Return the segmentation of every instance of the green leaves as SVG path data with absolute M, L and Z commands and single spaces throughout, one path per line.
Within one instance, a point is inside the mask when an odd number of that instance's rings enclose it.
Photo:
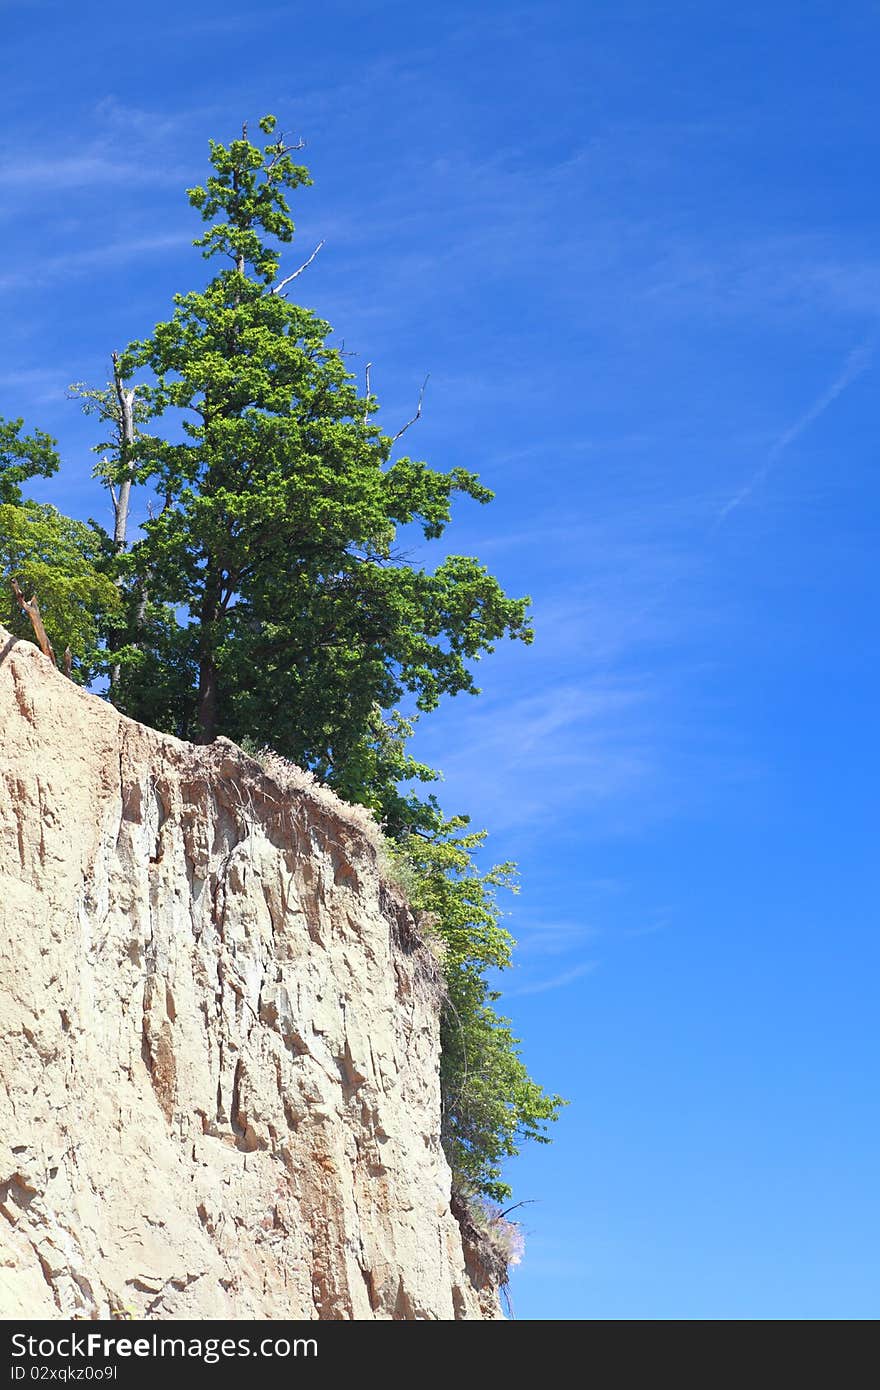
M 16 578 L 27 596 L 36 595 L 48 635 L 59 655 L 69 644 L 75 663 L 76 678 L 87 682 L 103 664 L 100 643 L 102 624 L 121 608 L 117 588 L 104 571 L 105 549 L 102 537 L 95 529 L 65 516 L 49 505 L 24 502 L 0 504 L 0 621 L 16 635 L 32 641 L 32 629 L 12 596 L 10 581 Z
M 182 412 L 182 434 L 139 436 L 140 479 L 150 476 L 166 507 L 132 550 L 132 565 L 156 603 L 187 614 L 199 656 L 199 686 L 213 693 L 199 705 L 200 736 L 250 737 L 311 768 L 356 800 L 401 808 L 381 723 L 410 694 L 419 710 L 432 710 L 444 695 L 476 690 L 469 665 L 504 636 L 530 641 L 526 600 L 507 598 L 494 578 L 474 559 L 451 557 L 434 570 L 417 568 L 394 554 L 399 526 L 418 525 L 428 541 L 444 534 L 456 493 L 485 504 L 493 495 L 466 469 L 444 473 L 408 457 L 389 462 L 393 441 L 376 429 L 323 319 L 267 290 L 277 254 L 264 238 L 288 241 L 294 232 L 285 195 L 310 180 L 281 137 L 262 148 L 243 139 L 211 146 L 212 174 L 188 195 L 210 226 L 199 243 L 207 254 L 225 250 L 236 266 L 217 275 L 203 291 L 177 296 L 173 316 L 123 355 L 126 372 L 150 370 L 147 398 L 153 410 Z M 145 689 L 136 717 L 155 722 L 151 690 Z M 260 129 L 272 136 L 275 119 L 266 117 Z M 192 700 L 182 692 L 179 724 Z
M 13 504 L 22 500 L 21 484 L 32 476 L 50 476 L 56 472 L 60 463 L 54 441 L 49 435 L 37 430 L 30 436 L 22 435 L 23 419 L 5 420 L 0 416 L 0 502 Z
M 31 625 L 12 595 L 11 580 L 16 578 L 28 598 L 36 594 L 49 639 L 60 654 L 69 644 L 75 662 L 74 673 L 79 680 L 88 680 L 101 665 L 100 640 L 103 623 L 119 609 L 119 594 L 107 574 L 107 538 L 96 528 L 68 518 L 52 506 L 23 499 L 22 486 L 29 478 L 53 476 L 60 463 L 53 438 L 39 430 L 25 436 L 22 419 L 0 421 L 0 622 L 17 636 L 33 641 Z
M 219 253 L 228 255 L 235 263 L 237 271 L 243 275 L 248 265 L 252 266 L 257 277 L 266 283 L 274 277 L 278 267 L 278 252 L 262 243 L 262 234 L 267 233 L 285 244 L 292 240 L 294 229 L 284 191 L 311 183 L 308 171 L 290 158 L 291 146 L 285 145 L 283 136 L 261 150 L 244 136 L 227 146 L 210 141 L 211 162 L 215 171 L 203 185 L 189 189 L 186 196 L 206 221 L 222 218 L 194 243 L 207 258 Z M 276 125 L 274 116 L 265 116 L 259 123 L 262 133 L 271 135 Z
M 510 967 L 513 939 L 500 924 L 502 914 L 496 898 L 499 887 L 516 891 L 514 866 L 506 862 L 481 873 L 474 858 L 483 844 L 486 832 L 469 832 L 464 816 L 446 820 L 438 815 L 421 833 L 404 836 L 391 851 L 392 861 L 405 884 L 410 901 L 439 937 L 447 994 L 441 1022 L 441 1085 L 443 1100 L 442 1138 L 456 1185 L 502 1202 L 511 1192 L 501 1178 L 504 1161 L 517 1153 L 523 1141 L 549 1142 L 545 1126 L 557 1118 L 564 1099 L 547 1093 L 530 1078 L 509 1021 L 494 1010 L 497 994 L 489 988 L 485 971 Z

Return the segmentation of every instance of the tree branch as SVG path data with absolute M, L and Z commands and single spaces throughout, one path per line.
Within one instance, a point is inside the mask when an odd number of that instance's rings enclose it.
M 309 258 L 294 272 L 282 280 L 269 292 L 274 295 L 282 293 L 285 287 L 305 271 L 315 259 L 325 243 L 323 238 L 318 244 Z
M 397 442 L 408 429 L 420 419 L 422 411 L 422 407 L 425 389 L 430 376 L 427 373 L 420 389 L 416 411 L 414 415 L 392 438 L 390 442 L 392 446 Z
M 285 145 L 283 134 L 280 134 L 276 145 L 272 147 L 275 151 L 272 158 L 267 166 L 265 171 L 268 175 L 282 158 L 289 153 L 303 149 L 306 143 L 304 139 L 300 138 L 295 144 Z
M 172 494 L 166 491 L 164 503 L 157 517 L 161 518 L 170 507 L 172 503 Z M 157 519 L 153 500 L 149 499 L 147 505 L 149 520 L 153 521 Z
M 527 1199 L 518 1202 L 500 1212 L 495 1219 L 497 1220 L 506 1219 L 509 1213 L 525 1205 L 534 1204 L 539 1199 Z
M 372 363 L 368 362 L 365 369 L 365 395 L 366 401 L 364 413 L 364 426 L 366 427 L 369 422 L 369 407 L 370 385 L 370 375 Z
M 43 654 L 56 664 L 53 650 L 44 626 L 35 594 L 29 601 L 25 598 L 17 580 L 13 578 L 11 584 L 15 598 L 21 610 L 30 620 L 38 644 Z

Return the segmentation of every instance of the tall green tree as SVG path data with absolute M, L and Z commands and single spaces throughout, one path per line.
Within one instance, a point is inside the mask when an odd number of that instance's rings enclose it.
M 280 248 L 295 232 L 286 195 L 311 180 L 282 137 L 275 137 L 273 116 L 259 122 L 268 143 L 261 147 L 246 138 L 211 146 L 212 174 L 188 196 L 209 226 L 196 243 L 207 257 L 228 261 L 204 289 L 176 296 L 173 316 L 120 356 L 120 371 L 127 382 L 146 370 L 152 406 L 174 424 L 162 435 L 141 434 L 129 454 L 137 478 L 154 486 L 163 505 L 129 553 L 128 566 L 162 608 L 161 639 L 175 654 L 174 689 L 162 691 L 163 709 L 135 661 L 124 669 L 117 700 L 129 713 L 151 722 L 171 721 L 176 730 L 209 742 L 218 733 L 268 743 L 359 800 L 368 794 L 358 770 L 405 759 L 392 714 L 407 697 L 418 712 L 432 709 L 445 694 L 475 690 L 471 664 L 505 636 L 531 641 L 526 599 L 509 598 L 481 563 L 472 557 L 451 556 L 431 570 L 402 561 L 395 546 L 400 527 L 417 526 L 429 541 L 444 534 L 456 492 L 485 504 L 493 496 L 474 474 L 458 467 L 444 473 L 409 457 L 392 458 L 394 440 L 375 425 L 376 400 L 360 395 L 342 354 L 329 344 L 330 325 L 286 297 L 297 271 L 279 280 Z M 387 800 L 397 797 L 395 781 L 388 776 Z

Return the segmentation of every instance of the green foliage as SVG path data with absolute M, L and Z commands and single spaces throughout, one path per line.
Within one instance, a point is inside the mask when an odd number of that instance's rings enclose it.
M 32 476 L 50 476 L 56 472 L 59 466 L 59 458 L 55 448 L 55 441 L 48 435 L 37 429 L 32 436 L 25 436 L 21 433 L 24 423 L 22 419 L 8 421 L 0 418 L 0 502 L 12 504 L 20 502 L 22 497 L 21 484 Z
M 102 665 L 100 642 L 102 622 L 119 608 L 119 592 L 102 568 L 105 557 L 102 539 L 95 529 L 63 515 L 51 505 L 25 501 L 0 503 L 0 622 L 16 635 L 33 641 L 31 625 L 13 598 L 10 581 L 15 577 L 28 597 L 35 593 L 48 635 L 58 655 L 69 644 L 74 661 L 74 672 L 78 681 L 88 681 Z
M 243 139 L 211 146 L 212 176 L 189 197 L 211 227 L 197 243 L 208 256 L 223 253 L 232 261 L 201 291 L 176 296 L 173 316 L 122 355 L 123 375 L 148 370 L 150 408 L 174 416 L 170 436 L 139 436 L 137 480 L 151 482 L 166 504 L 130 552 L 131 576 L 165 613 L 164 645 L 180 653 L 175 709 L 145 681 L 129 681 L 118 697 L 133 716 L 208 740 L 220 731 L 238 741 L 246 735 L 309 768 L 352 799 L 364 801 L 394 819 L 404 809 L 396 783 L 409 774 L 395 711 L 406 694 L 420 711 L 434 708 L 443 695 L 476 691 L 470 664 L 505 636 L 531 641 L 526 599 L 508 599 L 496 580 L 473 557 L 451 556 L 433 570 L 415 568 L 398 558 L 394 546 L 399 527 L 417 525 L 428 540 L 443 535 L 456 492 L 485 504 L 492 496 L 473 474 L 458 468 L 444 474 L 406 456 L 391 462 L 392 441 L 370 422 L 375 403 L 360 397 L 341 354 L 328 344 L 329 325 L 271 288 L 280 253 L 264 237 L 287 243 L 294 233 L 284 193 L 309 181 L 280 138 L 262 149 Z M 198 695 L 183 682 L 197 667 Z M 141 636 L 129 629 L 126 646 L 139 646 Z M 260 125 L 270 135 L 275 123 L 267 117 Z
M 101 633 L 104 624 L 119 608 L 119 593 L 107 575 L 106 539 L 98 529 L 62 515 L 55 507 L 24 499 L 21 486 L 32 476 L 49 477 L 60 467 L 54 439 L 39 430 L 28 436 L 22 434 L 23 420 L 0 421 L 0 622 L 15 635 L 33 641 L 32 627 L 12 595 L 11 580 L 16 579 L 27 596 L 36 595 L 48 636 L 59 655 L 69 644 L 74 661 L 74 675 L 81 681 L 89 680 L 101 666 Z
M 416 829 L 424 829 L 434 824 L 437 812 L 435 799 L 422 800 L 412 791 L 402 790 L 401 784 L 428 783 L 440 780 L 439 772 L 414 758 L 405 747 L 414 730 L 415 719 L 406 719 L 396 710 L 386 716 L 377 704 L 369 714 L 359 738 L 352 739 L 349 755 L 334 783 L 335 789 L 343 799 L 367 805 L 390 838 L 397 838 Z
M 262 151 L 248 141 L 245 131 L 241 140 L 233 141 L 228 148 L 214 141 L 210 142 L 211 162 L 215 171 L 204 186 L 188 190 L 189 200 L 206 221 L 225 216 L 226 220 L 215 223 L 196 243 L 207 259 L 218 253 L 227 255 L 241 268 L 248 263 L 252 264 L 256 275 L 267 284 L 277 273 L 280 253 L 262 243 L 261 232 L 266 232 L 286 243 L 292 241 L 294 229 L 284 191 L 312 183 L 307 170 L 295 164 L 281 137 Z M 271 135 L 276 125 L 275 117 L 266 116 L 259 123 L 262 133 Z
M 151 725 L 186 739 L 195 726 L 197 663 L 195 632 L 180 625 L 173 605 L 156 602 L 150 597 L 141 580 L 133 581 L 126 556 L 115 558 L 114 571 L 127 577 L 122 587 L 122 612 L 108 633 L 112 648 L 112 661 L 117 670 L 115 683 L 109 693 L 114 705 L 132 718 L 144 718 L 142 711 L 148 703 Z
M 447 993 L 441 1024 L 441 1085 L 444 1105 L 442 1138 L 457 1187 L 501 1202 L 511 1191 L 501 1179 L 503 1162 L 517 1153 L 523 1141 L 549 1142 L 545 1125 L 556 1118 L 564 1099 L 547 1093 L 530 1078 L 509 1021 L 497 1013 L 494 1006 L 500 995 L 487 984 L 486 970 L 510 967 L 513 938 L 500 924 L 502 914 L 496 898 L 499 887 L 516 890 L 513 865 L 505 862 L 481 873 L 473 858 L 485 840 L 485 832 L 467 832 L 468 818 L 457 817 L 447 821 L 437 819 L 431 835 L 409 834 L 390 852 L 414 907 L 423 913 L 425 924 L 439 934 Z

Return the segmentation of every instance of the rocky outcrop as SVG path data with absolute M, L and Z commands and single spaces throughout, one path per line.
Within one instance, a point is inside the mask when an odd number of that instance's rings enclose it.
M 382 878 L 378 836 L 370 820 L 285 763 L 264 767 L 224 740 L 198 748 L 126 720 L 104 701 L 73 686 L 31 645 L 0 634 L 0 1317 L 136 1317 L 154 1318 L 471 1319 L 499 1316 L 495 1290 L 470 1276 L 459 1225 L 450 1209 L 450 1174 L 439 1144 L 438 970 L 397 890 Z

